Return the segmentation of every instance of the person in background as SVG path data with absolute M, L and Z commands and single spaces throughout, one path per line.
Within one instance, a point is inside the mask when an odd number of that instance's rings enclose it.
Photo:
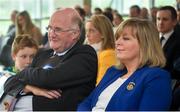
M 175 107 L 174 102 L 173 104 L 175 97 L 176 99 L 174 92 L 179 88 L 180 84 L 180 71 L 176 68 L 179 68 L 175 66 L 178 61 L 178 59 L 180 56 L 180 38 L 179 26 L 177 22 L 177 13 L 174 7 L 170 6 L 162 6 L 164 7 L 160 7 L 157 13 L 157 28 L 159 32 L 159 38 L 162 40 L 161 43 L 166 59 L 167 60 L 166 65 L 164 68 L 166 70 L 170 72 L 172 81 L 173 95 L 173 99 L 171 109 L 174 110 L 175 110 L 174 105 Z
M 11 55 L 14 62 L 14 66 L 6 67 L 3 72 L 7 78 L 12 76 L 16 74 L 29 66 L 32 62 L 32 61 L 38 50 L 38 45 L 36 41 L 29 35 L 23 34 L 25 35 L 20 35 L 15 38 L 12 44 L 12 48 Z M 2 98 L 1 99 L 1 104 L 4 102 L 4 104 L 7 104 L 8 101 L 10 103 L 11 101 L 8 97 L 6 93 L 4 93 L 4 97 Z M 9 110 L 7 109 L 14 108 L 14 106 L 9 105 L 10 106 L 9 108 L 7 107 L 8 105 L 4 105 L 0 105 L 1 106 L 0 109 L 2 111 L 11 111 L 13 110 Z
M 86 14 L 84 10 L 84 9 L 79 6 L 76 6 L 75 8 L 81 17 L 84 23 Z
M 84 9 L 79 6 L 76 6 L 75 9 L 79 14 L 81 17 L 83 21 L 83 24 L 85 22 L 85 18 L 86 14 L 84 10 Z M 85 40 L 85 30 L 84 25 L 81 30 L 80 41 L 79 39 L 80 43 L 82 43 L 83 44 Z
M 114 12 L 116 13 L 113 13 L 113 18 L 114 32 L 115 32 L 117 28 L 123 20 L 123 18 L 118 12 Z
M 10 76 L 14 75 L 28 67 L 31 64 L 34 57 L 38 51 L 38 47 L 39 48 L 37 43 L 31 36 L 27 34 L 23 34 L 16 37 L 12 45 L 12 51 L 11 55 L 13 59 L 15 64 L 11 67 L 7 67 L 4 69 L 4 73 L 9 77 L 12 77 Z M 36 86 L 27 85 L 26 88 L 31 89 L 32 93 L 39 96 L 43 96 L 49 98 L 51 98 L 51 95 L 48 94 L 52 94 L 57 91 L 51 90 L 46 90 L 42 88 L 34 87 Z M 24 99 L 28 99 L 29 96 L 24 96 L 22 101 L 22 98 L 18 98 L 18 102 L 16 104 L 15 109 L 14 106 L 12 106 L 10 108 L 15 110 L 6 110 L 9 111 L 18 111 L 19 108 L 25 108 L 21 106 L 24 104 L 26 100 Z M 5 111 L 7 107 L 7 106 L 4 105 L 4 107 L 1 107 L 0 108 L 1 111 Z M 6 95 L 3 100 L 2 98 L 2 102 L 7 102 Z M 29 107 L 32 104 L 28 104 Z M 1 109 L 5 108 L 3 109 L 5 110 L 1 110 Z
M 11 14 L 11 19 L 12 23 L 9 27 L 7 33 L 5 37 L 3 37 L 3 42 L 1 39 L 1 43 L 2 42 L 0 46 L 1 46 L 0 53 L 0 62 L 4 67 L 8 67 L 13 65 L 13 61 L 11 55 L 11 47 L 15 37 L 16 28 L 15 27 L 16 16 L 18 13 L 18 11 L 17 10 L 13 10 Z
M 141 9 L 140 8 L 138 5 L 132 5 L 130 8 L 129 13 L 129 17 L 132 18 L 140 18 Z
M 146 7 L 142 7 L 144 8 L 141 8 L 140 17 L 142 19 L 149 19 L 149 15 L 148 10 Z
M 156 16 L 158 9 L 157 7 L 152 7 L 150 10 L 150 18 L 152 22 L 156 25 Z
M 157 28 L 159 32 L 159 39 L 160 37 L 162 47 L 167 61 L 166 62 L 166 67 L 165 65 L 164 69 L 170 72 L 173 84 L 172 85 L 173 88 L 176 87 L 176 81 L 180 80 L 180 73 L 174 66 L 175 63 L 180 56 L 180 34 L 179 30 L 177 30 L 176 26 L 178 25 L 177 20 L 177 14 L 175 8 L 171 6 L 162 6 L 164 7 L 160 7 L 157 13 L 157 18 L 156 22 L 157 24 Z
M 152 22 L 144 20 L 133 18 L 124 21 L 118 28 L 115 35 L 116 42 L 116 55 L 119 60 L 119 66 L 114 66 L 109 68 L 101 81 L 97 87 L 93 91 L 83 102 L 78 105 L 78 111 L 129 111 L 150 111 L 154 110 L 158 111 L 163 110 L 168 110 L 170 106 L 171 102 L 171 85 L 170 74 L 166 71 L 160 68 L 164 66 L 166 61 L 160 44 L 158 36 L 158 32 Z
M 24 34 L 29 34 L 32 38 L 33 36 L 33 39 L 37 41 L 39 45 L 40 45 L 42 41 L 42 37 L 43 37 L 41 32 L 39 28 L 38 27 L 34 25 L 28 12 L 27 11 L 23 11 L 21 12 L 17 15 L 16 24 L 16 36 Z
M 176 0 L 177 4 L 176 3 L 177 8 L 176 6 L 177 11 L 177 15 L 178 17 L 177 18 L 179 26 L 180 24 L 180 0 Z
M 82 45 L 79 41 L 81 32 L 80 32 L 83 25 L 82 19 L 76 10 L 72 8 L 60 8 L 54 12 L 50 19 L 49 24 L 47 28 L 48 32 L 48 38 L 49 44 L 51 49 L 45 50 L 38 52 L 33 61 L 31 65 L 6 81 L 4 88 L 5 92 L 10 94 L 12 92 L 22 97 L 16 104 L 20 104 L 15 106 L 15 111 L 55 111 L 62 110 L 60 111 L 71 110 L 76 110 L 78 105 L 84 98 L 88 96 L 90 92 L 94 89 L 96 80 L 97 70 L 97 56 L 95 50 L 91 46 L 87 45 Z M 42 90 L 36 89 L 34 92 L 34 88 L 40 88 Z M 23 92 L 23 96 L 20 94 Z M 33 90 L 31 87 L 33 86 Z
M 84 3 L 83 8 L 86 14 L 86 17 L 85 18 L 87 19 L 91 17 L 92 16 L 91 9 L 91 5 L 89 4 L 85 4 Z
M 12 45 L 12 48 L 11 55 L 14 62 L 14 66 L 5 68 L 5 70 L 8 70 L 10 72 L 16 73 L 23 70 L 25 68 L 29 66 L 32 62 L 32 61 L 38 50 L 38 45 L 36 41 L 29 35 L 23 34 L 25 35 L 20 35 L 16 37 Z
M 176 83 L 176 87 L 173 91 L 173 101 L 172 99 L 171 109 L 169 110 L 174 111 L 179 111 L 180 109 L 180 81 L 179 79 Z M 180 72 L 180 56 L 174 64 L 174 68 L 178 71 Z
M 102 14 L 108 18 L 110 21 L 112 25 L 113 23 L 113 16 L 112 11 L 111 13 L 108 9 L 106 12 L 105 10 Z
M 98 71 L 97 80 L 96 84 L 98 84 L 107 69 L 108 68 L 113 65 L 116 64 L 115 49 L 115 45 L 113 29 L 112 25 L 109 19 L 103 15 L 93 15 L 86 23 L 85 27 L 86 31 L 87 44 L 91 45 L 97 52 L 98 56 Z
M 11 19 L 12 23 L 9 27 L 7 33 L 7 34 L 11 32 L 13 29 L 15 32 L 15 26 L 16 16 L 18 13 L 18 11 L 17 10 L 13 10 L 11 14 Z
M 98 14 L 96 15 L 101 14 L 103 13 L 103 12 L 101 8 L 98 7 L 94 8 L 93 16 L 94 15 Z
M 178 23 L 180 26 L 180 9 L 178 10 L 177 11 L 177 17 Z

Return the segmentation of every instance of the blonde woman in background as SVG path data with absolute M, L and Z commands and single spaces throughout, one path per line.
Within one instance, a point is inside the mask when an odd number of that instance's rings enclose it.
M 97 84 L 99 83 L 99 82 L 102 78 L 108 68 L 113 65 L 116 64 L 115 51 L 115 43 L 114 38 L 113 27 L 109 19 L 103 15 L 94 15 L 87 21 L 85 25 L 86 33 L 87 43 L 93 47 L 96 51 L 98 55 L 98 67 Z
M 28 12 L 27 11 L 23 11 L 19 13 L 16 18 L 16 36 L 24 34 L 29 34 L 32 38 L 33 36 L 33 39 L 37 41 L 40 46 L 42 40 L 42 36 L 43 37 L 41 32 L 39 28 L 38 27 L 34 25 Z

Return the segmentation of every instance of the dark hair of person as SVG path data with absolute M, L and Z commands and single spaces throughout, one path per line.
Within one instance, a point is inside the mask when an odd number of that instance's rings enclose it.
M 170 11 L 171 15 L 171 18 L 174 20 L 178 19 L 177 18 L 177 13 L 174 7 L 170 6 L 164 6 L 162 7 L 161 8 L 160 6 L 159 11 L 166 10 Z

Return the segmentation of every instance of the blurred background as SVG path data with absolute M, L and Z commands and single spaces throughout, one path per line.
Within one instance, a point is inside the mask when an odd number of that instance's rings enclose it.
M 141 7 L 145 7 L 149 9 L 150 8 L 155 6 L 156 7 L 162 6 L 165 5 L 170 5 L 176 7 L 176 1 L 178 0 L 0 0 L 0 37 L 3 37 L 7 32 L 8 28 L 11 23 L 10 16 L 12 11 L 15 10 L 21 11 L 26 10 L 28 11 L 32 18 L 34 23 L 41 29 L 42 33 L 45 33 L 46 29 L 45 29 L 48 23 L 49 18 L 54 10 L 61 7 L 72 7 L 79 6 L 87 10 L 89 10 L 93 13 L 94 8 L 98 7 L 102 9 L 105 9 L 106 7 L 110 7 L 117 10 L 123 17 L 124 18 L 126 18 L 128 15 L 130 6 L 134 5 L 138 5 Z

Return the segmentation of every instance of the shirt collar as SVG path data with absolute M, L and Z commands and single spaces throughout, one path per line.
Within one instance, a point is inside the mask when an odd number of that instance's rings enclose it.
M 160 37 L 162 37 L 162 36 L 166 39 L 164 40 L 168 40 L 171 35 L 174 31 L 175 30 L 173 30 L 169 31 L 169 32 L 164 34 L 160 33 Z
M 73 45 L 68 49 L 63 52 L 59 53 L 58 54 L 55 50 L 53 54 L 54 56 L 55 54 L 59 56 L 62 56 L 66 54 L 75 44 Z
M 55 50 L 53 54 L 54 56 L 55 54 L 59 56 L 62 56 L 66 54 L 69 50 L 69 49 L 61 53 L 57 53 Z

